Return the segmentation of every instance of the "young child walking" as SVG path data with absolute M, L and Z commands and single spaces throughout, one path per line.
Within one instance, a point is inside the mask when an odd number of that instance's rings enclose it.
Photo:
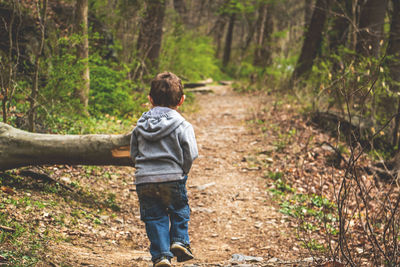
M 132 133 L 131 140 L 131 156 L 135 163 L 136 170 L 135 175 L 136 190 L 139 198 L 141 220 L 144 221 L 147 235 L 150 241 L 150 252 L 152 256 L 153 266 L 158 267 L 171 266 L 171 259 L 176 255 L 178 263 L 189 260 L 194 257 L 191 251 L 188 232 L 188 224 L 190 215 L 186 187 L 186 181 L 193 162 L 198 156 L 198 152 L 193 127 L 177 112 L 177 108 L 184 102 L 185 98 L 181 81 L 176 75 L 170 72 L 164 72 L 157 75 L 151 82 L 151 88 L 148 98 L 153 108 L 142 115 Z

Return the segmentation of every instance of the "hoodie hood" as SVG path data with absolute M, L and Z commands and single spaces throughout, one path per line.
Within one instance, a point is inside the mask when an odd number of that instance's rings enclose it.
M 155 107 L 147 112 L 143 113 L 142 117 L 138 121 L 136 127 L 136 131 L 146 139 L 146 140 L 155 141 L 160 139 L 174 131 L 178 126 L 182 124 L 185 120 L 176 110 L 165 107 Z

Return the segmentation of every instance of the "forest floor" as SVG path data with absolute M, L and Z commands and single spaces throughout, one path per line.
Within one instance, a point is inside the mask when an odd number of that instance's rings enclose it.
M 340 175 L 340 170 L 326 171 L 325 155 L 331 153 L 328 148 L 322 149 L 319 144 L 325 140 L 333 143 L 331 138 L 306 123 L 295 108 L 264 93 L 237 93 L 228 86 L 213 86 L 213 93 L 196 95 L 194 109 L 183 114 L 193 124 L 196 134 L 200 156 L 195 162 L 188 180 L 188 195 L 192 213 L 189 228 L 190 237 L 195 259 L 186 263 L 172 262 L 178 266 L 305 266 L 316 264 L 310 255 L 318 255 L 319 247 L 314 244 L 314 252 L 306 248 L 297 231 L 298 222 L 290 216 L 290 211 L 282 213 L 282 195 L 293 194 L 295 187 L 297 192 L 320 193 L 335 185 L 322 177 Z M 5 209 L 15 220 L 29 220 L 36 229 L 38 237 L 46 244 L 41 262 L 43 266 L 152 266 L 144 226 L 139 217 L 139 206 L 134 184 L 133 167 L 83 167 L 53 166 L 46 169 L 63 184 L 67 184 L 74 192 L 58 187 L 54 189 L 45 185 L 38 187 L 37 181 L 28 181 L 19 188 L 14 185 L 13 199 L 29 199 L 29 204 L 19 201 Z M 275 177 L 285 176 L 285 183 Z M 0 194 L 4 196 L 8 193 L 3 190 Z M 49 192 L 47 196 L 43 196 L 43 191 Z

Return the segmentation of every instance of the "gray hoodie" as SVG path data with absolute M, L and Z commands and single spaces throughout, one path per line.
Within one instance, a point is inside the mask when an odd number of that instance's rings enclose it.
M 136 170 L 135 175 L 136 180 L 134 184 L 150 183 L 154 183 L 179 180 L 184 178 L 189 172 L 193 162 L 198 156 L 198 152 L 194 132 L 192 125 L 188 122 L 175 110 L 164 107 L 155 107 L 149 111 L 143 113 L 132 133 L 131 140 L 131 156 L 135 163 Z

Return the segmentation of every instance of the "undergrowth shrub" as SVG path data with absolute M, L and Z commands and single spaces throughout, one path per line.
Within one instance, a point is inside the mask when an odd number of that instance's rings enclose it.
M 141 105 L 147 101 L 145 94 L 136 90 L 139 86 L 132 81 L 126 78 L 129 71 L 128 67 L 123 65 L 121 70 L 115 64 L 107 64 L 107 62 L 99 57 L 93 56 L 90 66 L 91 86 L 89 104 L 89 112 L 96 117 L 102 114 L 107 114 L 127 118 L 142 110 Z
M 42 65 L 43 76 L 45 77 L 46 83 L 43 89 L 39 89 L 39 101 L 41 105 L 38 110 L 38 114 L 39 120 L 47 120 L 56 114 L 63 115 L 75 113 L 75 110 L 79 108 L 80 103 L 78 98 L 74 95 L 75 89 L 83 86 L 83 82 L 81 78 L 80 74 L 83 69 L 83 64 L 77 60 L 75 51 L 69 47 L 78 41 L 78 37 L 74 35 L 69 38 L 60 38 L 54 49 L 58 49 L 58 53 L 46 59 Z
M 276 90 L 286 86 L 285 85 L 286 81 L 288 81 L 293 71 L 297 60 L 297 56 L 285 57 L 277 57 L 273 60 L 271 65 L 267 66 L 265 70 L 265 81 L 269 88 Z
M 216 58 L 215 57 L 215 50 L 210 37 L 202 36 L 197 33 L 190 31 L 182 31 L 177 25 L 175 29 L 165 35 L 163 39 L 163 44 L 160 59 L 160 70 L 167 70 L 175 73 L 183 79 L 195 81 L 210 77 L 216 80 L 220 79 L 222 75 Z
M 323 219 L 324 225 L 320 227 L 319 235 L 328 241 L 329 250 L 326 256 L 334 261 L 342 261 L 344 265 L 359 266 L 398 266 L 399 230 L 398 209 L 399 201 L 398 178 L 396 174 L 392 175 L 391 166 L 384 163 L 392 160 L 399 147 L 391 143 L 394 133 L 394 117 L 397 113 L 398 93 L 391 90 L 390 70 L 383 57 L 378 59 L 363 57 L 348 49 L 340 48 L 336 55 L 318 59 L 314 64 L 310 75 L 299 82 L 297 92 L 299 97 L 308 97 L 309 103 L 313 103 L 313 111 L 330 112 L 332 120 L 328 119 L 333 124 L 334 130 L 330 132 L 339 140 L 346 140 L 347 154 L 339 147 L 334 153 L 343 157 L 344 166 L 340 167 L 340 161 L 336 168 L 343 168 L 339 176 L 331 179 L 335 183 L 333 188 L 329 190 L 335 194 L 335 205 L 324 209 L 328 211 L 332 209 L 331 215 L 326 213 L 323 217 L 316 213 L 317 216 Z M 296 215 L 296 211 L 291 202 L 287 202 L 281 205 L 283 213 Z M 314 197 L 312 201 L 313 206 L 325 205 L 322 199 Z M 366 171 L 370 165 L 374 168 L 382 164 L 382 170 L 370 173 Z M 313 241 L 313 235 L 310 236 L 307 248 L 318 248 Z M 368 157 L 363 158 L 366 152 L 380 163 L 375 165 Z M 306 224 L 304 230 L 313 230 L 312 225 Z M 320 123 L 321 128 L 330 130 L 324 123 Z
M 379 134 L 374 137 L 374 142 L 386 146 L 391 143 L 392 134 L 394 123 L 393 116 L 397 111 L 397 93 L 391 91 L 389 85 L 391 81 L 389 75 L 389 71 L 382 60 L 373 58 L 361 57 L 350 50 L 346 48 L 340 48 L 337 54 L 332 55 L 328 58 L 318 60 L 314 65 L 308 79 L 301 82 L 297 87 L 302 91 L 297 94 L 303 96 L 309 95 L 305 102 L 311 103 L 312 107 L 310 109 L 313 111 L 327 111 L 338 114 L 343 117 L 348 119 L 350 113 L 352 123 L 361 129 L 362 138 L 367 139 L 375 135 L 379 130 Z M 392 120 L 388 127 L 381 129 L 389 120 Z M 387 146 L 383 148 L 387 151 Z
M 74 134 L 91 133 L 100 131 L 105 132 L 121 132 L 131 120 L 141 114 L 145 109 L 144 103 L 147 102 L 146 95 L 140 88 L 143 86 L 128 79 L 129 68 L 125 65 L 120 65 L 110 60 L 106 60 L 101 57 L 99 52 L 93 51 L 90 57 L 90 82 L 89 109 L 90 117 L 83 116 L 77 113 L 81 105 L 79 99 L 75 94 L 77 89 L 84 84 L 80 75 L 83 65 L 76 57 L 74 44 L 79 41 L 79 36 L 73 36 L 59 39 L 55 48 L 59 52 L 42 62 L 42 76 L 44 81 L 39 91 L 37 115 L 38 130 L 57 133 L 67 133 Z M 30 81 L 20 82 L 21 95 L 29 94 Z M 17 110 L 26 114 L 29 108 L 27 101 L 20 101 Z

